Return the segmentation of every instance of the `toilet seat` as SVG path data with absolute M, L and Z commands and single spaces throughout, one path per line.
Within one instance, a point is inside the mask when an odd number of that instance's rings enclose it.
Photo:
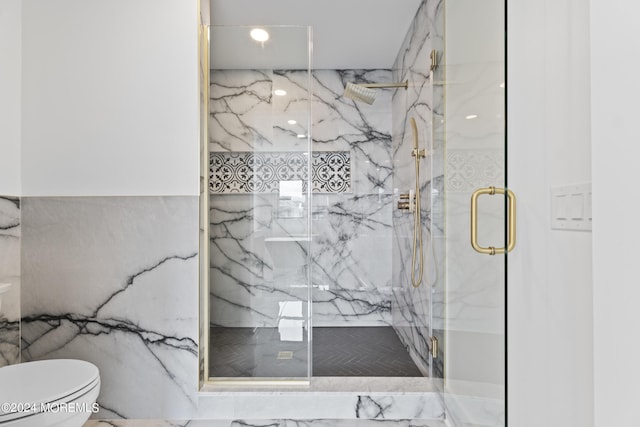
M 10 408 L 7 413 L 4 408 L 0 407 L 0 425 L 19 419 L 37 415 L 41 410 L 40 404 L 50 404 L 71 403 L 100 386 L 99 370 L 93 364 L 80 360 L 62 359 L 29 362 L 6 366 L 0 369 L 0 384 L 11 384 L 11 387 L 0 387 L 0 402 L 5 403 L 26 404 L 35 406 L 34 410 L 22 411 L 16 411 L 17 407 Z

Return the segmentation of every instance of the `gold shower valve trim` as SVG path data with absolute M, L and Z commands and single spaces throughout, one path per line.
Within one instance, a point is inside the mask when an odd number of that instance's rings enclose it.
M 416 204 L 416 196 L 415 194 L 407 193 L 402 193 L 399 195 L 398 208 L 400 210 L 402 210 L 411 212 Z
M 502 188 L 497 188 L 492 186 L 487 188 L 480 188 L 473 193 L 471 199 L 471 245 L 476 252 L 489 255 L 503 254 L 511 251 L 515 248 L 516 242 L 516 201 L 515 194 L 510 190 Z M 494 195 L 496 194 L 507 195 L 509 211 L 508 212 L 508 240 L 507 247 L 496 248 L 492 246 L 486 247 L 480 246 L 478 242 L 478 198 L 482 195 Z
M 424 149 L 413 149 L 412 152 L 412 157 L 414 157 L 419 156 L 417 157 L 422 158 L 426 157 L 426 150 Z

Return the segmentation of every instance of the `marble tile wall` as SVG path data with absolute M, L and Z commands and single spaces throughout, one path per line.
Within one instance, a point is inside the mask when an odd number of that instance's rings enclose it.
M 259 419 L 288 426 L 296 420 L 311 425 L 332 425 L 326 419 L 340 418 L 336 425 L 349 425 L 347 419 L 406 420 L 427 420 L 424 425 L 437 426 L 443 415 L 443 403 L 438 386 L 421 385 L 412 391 L 385 383 L 384 392 L 368 390 L 371 384 L 366 378 L 356 391 L 340 392 L 342 381 L 331 383 L 325 391 L 292 391 L 198 392 L 198 369 L 197 338 L 198 334 L 197 197 L 78 197 L 22 198 L 23 231 L 22 356 L 24 361 L 54 358 L 79 358 L 96 364 L 100 368 L 102 387 L 98 400 L 101 410 L 88 426 L 171 426 L 244 425 L 242 420 Z M 402 425 L 403 421 L 389 421 L 391 426 Z M 196 420 L 180 422 L 157 420 Z
M 189 196 L 166 197 L 102 197 L 22 198 L 22 357 L 24 361 L 55 358 L 79 358 L 96 364 L 100 370 L 102 384 L 99 399 L 101 418 L 134 418 L 191 419 L 197 411 L 198 347 L 198 264 L 198 198 Z
M 1 301 L 0 314 L 0 367 L 20 362 L 20 255 L 21 233 L 20 199 L 15 197 L 0 196 L 0 285 L 5 284 L 11 285 L 5 293 L 0 294 Z
M 430 56 L 433 49 L 442 54 L 442 33 L 443 1 L 424 0 L 421 5 L 401 47 L 393 68 L 394 80 L 408 80 L 409 87 L 407 91 L 398 90 L 393 97 L 393 153 L 395 205 L 400 193 L 407 193 L 415 188 L 416 176 L 415 159 L 412 155 L 413 145 L 413 135 L 410 124 L 410 118 L 415 118 L 418 127 L 419 147 L 426 150 L 426 157 L 420 161 L 421 222 L 423 231 L 424 273 L 422 284 L 416 288 L 412 286 L 411 275 L 414 239 L 414 213 L 393 210 L 393 291 L 392 310 L 393 326 L 419 368 L 426 375 L 442 375 L 438 370 L 432 372 L 429 354 L 430 344 L 433 297 L 435 290 L 443 287 L 444 281 L 443 249 L 444 223 L 443 218 L 444 146 L 440 130 L 442 115 L 442 87 L 437 83 L 438 73 L 430 73 Z M 415 271 L 419 269 L 416 262 Z
M 377 102 L 372 105 L 361 105 L 341 96 L 346 82 L 378 82 L 391 80 L 390 70 L 315 70 L 312 75 L 312 105 L 313 115 L 311 147 L 314 152 L 350 152 L 351 191 L 334 194 L 314 194 L 311 207 L 304 199 L 298 218 L 282 215 L 278 197 L 265 194 L 211 196 L 211 324 L 227 326 L 272 326 L 278 314 L 277 303 L 283 299 L 308 299 L 305 289 L 298 287 L 306 282 L 305 271 L 290 272 L 284 277 L 266 246 L 265 238 L 309 234 L 307 216 L 311 215 L 311 247 L 299 244 L 298 251 L 305 255 L 310 250 L 314 326 L 349 326 L 390 325 L 391 289 L 391 207 L 392 195 L 391 134 L 391 90 L 379 90 Z M 271 151 L 309 152 L 309 142 L 297 136 L 309 133 L 308 110 L 307 73 L 300 71 L 226 70 L 211 72 L 210 150 L 214 152 Z M 274 88 L 284 89 L 288 95 L 281 97 L 272 95 Z M 296 124 L 290 125 L 288 120 L 296 120 Z

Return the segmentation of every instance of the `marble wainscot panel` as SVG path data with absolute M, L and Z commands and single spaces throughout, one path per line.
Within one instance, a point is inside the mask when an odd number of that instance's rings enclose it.
M 100 369 L 102 385 L 98 402 L 101 407 L 98 418 L 138 418 L 191 419 L 196 412 L 198 315 L 198 197 L 109 197 L 23 198 L 23 221 L 22 356 L 24 361 L 55 358 L 76 358 L 93 362 Z
M 360 326 L 390 324 L 391 289 L 391 102 L 392 90 L 380 90 L 378 102 L 372 106 L 358 104 L 341 96 L 347 82 L 382 82 L 391 80 L 390 70 L 317 70 L 312 75 L 313 98 L 312 153 L 349 152 L 351 186 L 342 191 L 314 193 L 311 208 L 306 201 L 297 219 L 283 216 L 280 201 L 267 195 L 239 196 L 211 195 L 211 284 L 211 323 L 225 325 L 264 326 L 273 318 L 274 304 L 284 291 L 277 280 L 273 283 L 274 263 L 265 247 L 264 239 L 310 233 L 303 220 L 312 211 L 311 265 L 314 305 L 314 325 L 323 326 L 349 325 Z M 250 148 L 260 153 L 280 151 L 309 152 L 308 142 L 297 137 L 308 133 L 308 110 L 307 73 L 302 71 L 213 70 L 211 92 L 210 149 L 216 156 L 220 152 L 245 152 Z M 283 88 L 288 94 L 283 97 L 271 96 L 274 87 Z M 293 117 L 297 123 L 291 126 L 287 121 Z M 284 290 L 285 295 L 292 294 L 291 290 Z
M 434 383 L 427 378 L 417 379 L 410 384 L 401 378 L 360 379 L 360 385 L 346 383 L 342 380 L 328 378 L 314 379 L 310 389 L 283 388 L 259 391 L 247 391 L 231 388 L 201 392 L 198 397 L 199 407 L 198 414 L 189 421 L 169 421 L 115 420 L 112 425 L 125 427 L 170 426 L 194 426 L 255 425 L 251 423 L 276 423 L 284 426 L 295 420 L 313 425 L 371 425 L 371 420 L 384 425 L 403 426 L 412 421 L 421 420 L 418 424 L 412 423 L 407 425 L 441 426 L 445 416 L 440 383 Z M 97 420 L 88 422 L 87 426 L 102 427 Z
M 419 147 L 426 150 L 426 157 L 420 160 L 421 223 L 423 235 L 424 273 L 422 284 L 416 288 L 412 287 L 411 277 L 414 231 L 413 213 L 394 211 L 393 275 L 394 279 L 392 312 L 393 326 L 419 368 L 426 375 L 432 375 L 429 356 L 431 327 L 431 296 L 434 290 L 442 286 L 444 268 L 442 264 L 444 257 L 437 251 L 441 244 L 437 239 L 443 235 L 443 224 L 441 220 L 441 201 L 443 177 L 442 139 L 434 137 L 434 122 L 437 118 L 436 109 L 434 79 L 430 69 L 430 55 L 432 50 L 437 48 L 439 37 L 435 31 L 438 27 L 434 23 L 442 18 L 442 2 L 425 0 L 421 5 L 401 47 L 394 66 L 394 80 L 409 80 L 409 90 L 396 92 L 393 101 L 393 136 L 394 188 L 397 193 L 407 193 L 415 188 L 416 176 L 415 159 L 412 155 L 413 141 L 410 119 L 414 118 L 417 124 Z M 415 271 L 417 276 L 419 254 L 416 259 Z
M 200 419 L 276 419 L 280 418 L 295 419 L 347 419 L 351 420 L 364 419 L 380 421 L 421 419 L 440 420 L 444 419 L 444 406 L 441 392 L 441 383 L 432 381 L 428 378 L 415 379 L 409 384 L 404 378 L 362 378 L 357 381 L 347 381 L 335 378 L 312 378 L 310 389 L 303 390 L 291 388 L 286 389 L 245 392 L 229 388 L 218 391 L 208 391 L 200 395 Z
M 0 312 L 0 367 L 20 362 L 20 244 L 21 236 L 20 213 L 20 198 L 0 196 L 0 299 L 1 303 Z

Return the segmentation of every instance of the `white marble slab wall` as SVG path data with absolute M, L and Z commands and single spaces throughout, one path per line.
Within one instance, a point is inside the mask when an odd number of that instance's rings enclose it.
M 101 373 L 100 418 L 136 418 L 191 419 L 197 411 L 198 340 L 198 198 L 187 196 L 166 197 L 110 197 L 22 198 L 23 233 L 22 246 L 22 356 L 24 361 L 57 358 L 76 358 L 94 362 Z
M 307 216 L 311 214 L 311 274 L 313 286 L 313 313 L 315 326 L 362 326 L 390 324 L 391 278 L 391 94 L 390 90 L 379 90 L 377 102 L 371 106 L 354 102 L 341 96 L 346 82 L 382 82 L 391 80 L 390 70 L 317 70 L 312 73 L 312 151 L 350 152 L 350 192 L 313 193 L 311 207 L 305 202 L 300 218 L 283 218 L 277 194 L 229 195 L 211 194 L 211 324 L 226 326 L 274 326 L 279 300 L 308 300 L 306 290 L 298 285 L 308 283 L 302 269 L 284 280 L 265 245 L 265 238 L 309 234 Z M 302 71 L 226 70 L 211 72 L 210 150 L 235 152 L 252 151 L 309 151 L 308 141 L 297 136 L 309 133 L 308 73 Z M 286 96 L 273 96 L 274 89 L 286 90 Z M 285 281 L 293 283 L 294 287 L 286 286 Z
M 399 195 L 415 188 L 416 176 L 415 159 L 412 155 L 413 141 L 410 119 L 415 118 L 418 127 L 419 149 L 426 149 L 426 157 L 420 161 L 421 222 L 423 235 L 424 274 L 421 286 L 414 288 L 411 281 L 411 275 L 414 239 L 414 214 L 393 209 L 393 299 L 392 310 L 393 326 L 419 368 L 426 375 L 431 375 L 430 346 L 433 294 L 435 290 L 442 287 L 444 282 L 443 249 L 442 237 L 444 233 L 443 208 L 443 141 L 439 134 L 442 105 L 442 88 L 438 87 L 437 74 L 430 72 L 432 50 L 436 50 L 441 57 L 443 1 L 424 0 L 421 5 L 399 51 L 393 70 L 395 80 L 409 80 L 408 91 L 397 90 L 393 99 L 393 124 L 394 208 L 399 200 Z M 419 265 L 416 261 L 415 270 L 417 275 Z
M 312 222 L 314 237 L 312 248 L 313 267 L 312 274 L 314 290 L 314 326 L 370 326 L 390 324 L 391 293 L 392 169 L 391 124 L 391 101 L 393 89 L 377 90 L 375 102 L 371 105 L 353 101 L 342 96 L 346 82 L 367 83 L 392 81 L 390 70 L 316 70 L 313 74 L 313 149 L 318 151 L 333 150 L 347 150 L 351 152 L 352 175 L 352 193 L 315 195 Z
M 0 313 L 0 367 L 20 362 L 20 255 L 21 233 L 20 199 L 15 197 L 0 196 L 0 287 L 4 284 L 10 284 L 8 290 L 0 295 L 1 302 Z

